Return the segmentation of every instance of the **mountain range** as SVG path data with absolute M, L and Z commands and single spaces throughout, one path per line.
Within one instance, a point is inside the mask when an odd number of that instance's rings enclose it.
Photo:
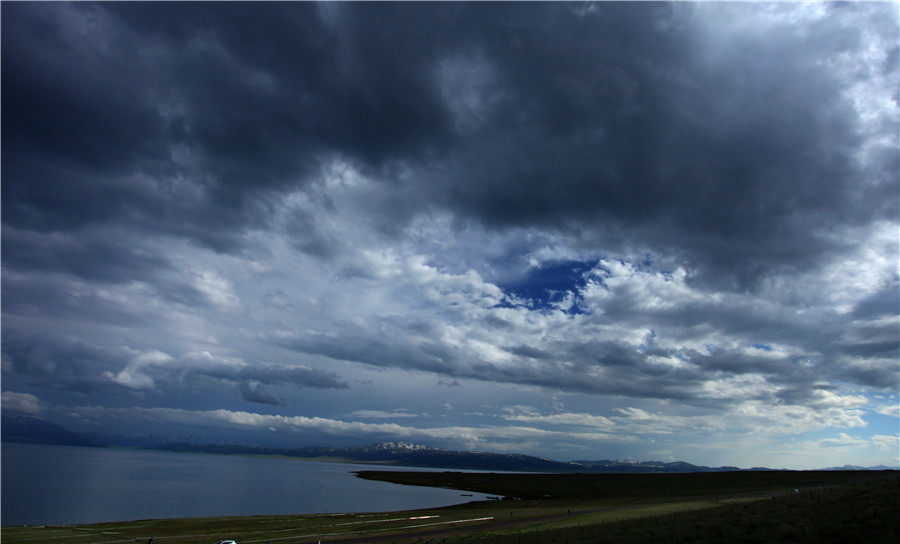
M 98 447 L 131 447 L 180 452 L 197 452 L 225 454 L 275 455 L 291 457 L 361 462 L 401 466 L 456 469 L 535 472 L 644 473 L 711 472 L 750 470 L 779 470 L 762 467 L 743 469 L 731 466 L 709 467 L 679 461 L 581 460 L 565 462 L 520 454 L 503 454 L 483 452 L 443 450 L 424 445 L 401 442 L 386 442 L 360 447 L 318 447 L 284 448 L 247 444 L 217 444 L 194 439 L 174 441 L 170 438 L 126 437 L 73 432 L 50 422 L 22 414 L 2 414 L 2 441 Z M 826 468 L 821 470 L 871 470 L 894 469 L 899 467 L 867 467 L 846 466 Z

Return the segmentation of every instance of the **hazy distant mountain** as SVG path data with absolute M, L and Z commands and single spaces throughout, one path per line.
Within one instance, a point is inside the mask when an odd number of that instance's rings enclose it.
M 481 452 L 440 450 L 420 445 L 388 442 L 359 448 L 343 448 L 338 451 L 340 456 L 369 461 L 386 461 L 394 464 L 416 466 L 492 470 L 564 472 L 578 471 L 580 467 L 569 463 L 554 461 L 549 459 L 519 454 L 501 454 Z
M 889 466 L 881 465 L 866 467 L 859 466 L 853 465 L 846 465 L 838 467 L 830 467 L 821 469 L 819 470 L 834 471 L 841 471 L 864 470 L 872 471 L 881 470 L 900 470 L 900 466 Z
M 651 461 L 609 460 L 575 460 L 573 463 L 586 467 L 592 472 L 625 473 L 660 472 L 699 472 L 733 470 L 741 470 L 736 467 L 720 467 L 715 469 L 708 467 L 695 465 L 680 461 L 671 462 Z
M 19 442 L 100 447 L 109 446 L 121 446 L 173 451 L 227 454 L 276 455 L 303 458 L 320 458 L 402 466 L 455 469 L 542 472 L 639 473 L 712 472 L 747 470 L 777 470 L 763 467 L 744 469 L 730 466 L 714 467 L 700 466 L 680 461 L 581 460 L 566 462 L 519 454 L 502 454 L 482 452 L 442 450 L 419 444 L 400 442 L 386 442 L 359 447 L 332 448 L 328 447 L 281 448 L 247 444 L 217 444 L 198 438 L 183 438 L 175 442 L 170 438 L 109 436 L 73 432 L 53 423 L 24 414 L 2 414 L 2 441 L 7 442 Z M 847 465 L 821 470 L 896 470 L 900 467 L 862 467 Z
M 20 442 L 65 445 L 92 446 L 102 445 L 101 441 L 90 435 L 73 432 L 50 422 L 30 416 L 21 414 L 2 414 L 2 442 Z
M 261 447 L 238 445 L 205 445 L 185 443 L 160 444 L 159 448 L 171 451 L 198 451 L 216 453 L 266 454 L 310 458 L 330 458 L 391 465 L 459 469 L 553 472 L 576 472 L 585 468 L 574 464 L 555 461 L 549 459 L 517 454 L 501 454 L 481 452 L 441 450 L 422 445 L 399 442 L 387 442 L 360 447 L 331 448 L 327 447 L 308 447 L 296 449 Z
M 501 454 L 481 452 L 442 450 L 423 445 L 400 442 L 385 442 L 361 447 L 330 448 L 326 447 L 310 447 L 297 449 L 269 448 L 239 445 L 205 445 L 185 443 L 173 443 L 160 446 L 159 448 L 174 451 L 199 451 L 216 453 L 271 454 L 310 458 L 331 458 L 391 465 L 435 468 L 543 472 L 635 473 L 739 471 L 739 467 L 706 467 L 683 462 L 608 460 L 561 462 L 543 458 L 519 454 Z M 754 468 L 753 470 L 774 470 L 766 468 Z

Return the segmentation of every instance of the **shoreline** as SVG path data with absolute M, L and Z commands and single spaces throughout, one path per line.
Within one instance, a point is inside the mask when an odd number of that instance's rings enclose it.
M 779 541 L 778 531 L 801 524 L 809 531 L 859 530 L 895 536 L 900 492 L 900 476 L 897 472 L 864 474 L 847 472 L 842 474 L 824 473 L 814 474 L 794 473 L 750 490 L 744 483 L 720 477 L 712 486 L 701 477 L 691 478 L 649 497 L 642 491 L 647 479 L 634 477 L 618 483 L 629 485 L 617 496 L 596 497 L 590 482 L 561 486 L 538 475 L 485 475 L 496 485 L 506 478 L 507 492 L 526 480 L 534 492 L 564 490 L 569 497 L 469 502 L 445 507 L 379 512 L 291 515 L 239 516 L 140 520 L 60 526 L 22 526 L 1 528 L 5 544 L 28 544 L 36 541 L 72 544 L 144 542 L 152 537 L 168 544 L 191 544 L 233 539 L 242 544 L 257 544 L 268 542 L 315 542 L 319 539 L 342 544 L 378 543 L 406 543 L 429 537 L 468 542 L 472 537 L 489 544 L 560 542 L 585 543 L 601 540 L 645 543 L 658 542 L 660 534 L 696 536 L 698 531 L 710 537 L 697 542 L 722 541 L 723 530 L 755 531 L 763 536 L 753 542 Z M 391 478 L 409 477 L 412 473 L 392 473 Z M 806 483 L 795 493 L 790 486 Z M 419 473 L 430 478 L 434 473 Z
M 3 528 L 30 525 L 60 526 L 130 520 L 310 514 L 390 511 L 437 507 L 461 503 L 473 499 L 450 490 L 419 488 L 398 489 L 390 483 L 366 481 L 357 477 L 354 471 L 390 469 L 381 465 L 260 456 L 202 455 L 170 451 L 8 443 L 3 449 Z

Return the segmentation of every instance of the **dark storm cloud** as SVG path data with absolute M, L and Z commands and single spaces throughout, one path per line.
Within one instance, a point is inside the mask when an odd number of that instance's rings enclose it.
M 296 420 L 314 426 L 363 408 L 392 414 L 406 379 L 418 383 L 408 412 L 440 414 L 442 425 L 459 426 L 467 412 L 485 414 L 504 404 L 570 403 L 646 419 L 660 409 L 659 433 L 705 424 L 728 430 L 721 443 L 736 444 L 733 421 L 760 418 L 782 423 L 787 432 L 861 426 L 867 394 L 896 393 L 900 299 L 895 265 L 898 180 L 896 10 L 887 5 L 759 5 L 671 3 L 11 3 L 2 5 L 2 279 L 4 388 L 45 393 L 47 405 L 155 403 L 147 412 L 201 421 L 254 419 L 246 403 L 281 407 L 258 421 Z M 378 427 L 334 420 L 339 433 L 370 433 Z M 431 433 L 444 441 L 461 433 L 450 426 Z M 598 412 L 585 421 L 612 421 Z
M 154 247 L 146 245 L 143 237 L 133 231 L 120 232 L 114 229 L 84 229 L 76 233 L 60 231 L 40 232 L 5 226 L 2 233 L 4 278 L 2 295 L 6 313 L 11 316 L 33 313 L 36 304 L 47 310 L 52 309 L 56 317 L 68 316 L 90 320 L 137 324 L 148 319 L 145 310 L 134 305 L 117 304 L 105 299 L 98 291 L 112 285 L 121 285 L 139 282 L 154 299 L 199 308 L 208 307 L 214 303 L 191 282 L 195 279 L 178 269 Z M 95 286 L 98 290 L 85 289 L 83 281 Z
M 545 360 L 553 358 L 552 354 L 544 350 L 528 345 L 518 345 L 506 349 L 513 354 L 522 357 L 526 357 L 541 360 Z
M 92 236 L 75 235 L 58 232 L 44 234 L 7 227 L 2 232 L 3 256 L 3 265 L 14 270 L 37 272 L 62 272 L 93 281 L 108 283 L 117 283 L 138 279 L 147 280 L 155 277 L 155 273 L 170 268 L 169 263 L 159 255 L 119 236 L 96 233 Z
M 407 342 L 388 339 L 378 333 L 356 330 L 354 334 L 346 336 L 318 334 L 294 338 L 279 338 L 274 340 L 277 345 L 296 352 L 320 355 L 333 359 L 357 362 L 382 367 L 389 367 L 420 370 L 452 375 L 458 372 L 456 355 L 451 348 L 425 341 L 419 342 Z
M 749 286 L 771 271 L 810 265 L 842 243 L 823 235 L 826 230 L 896 216 L 897 152 L 886 149 L 868 165 L 853 159 L 862 141 L 842 82 L 823 62 L 859 44 L 860 29 L 823 22 L 804 37 L 777 29 L 752 42 L 739 36 L 701 44 L 690 5 L 602 4 L 589 9 L 570 4 L 334 4 L 159 4 L 10 4 L 3 20 L 4 224 L 26 229 L 55 230 L 118 220 L 185 237 L 218 250 L 234 250 L 245 227 L 265 222 L 271 199 L 316 177 L 324 159 L 340 156 L 382 180 L 395 197 L 381 202 L 386 220 L 397 222 L 409 217 L 409 202 L 429 203 L 497 228 L 540 225 L 578 234 L 587 246 L 644 245 L 688 259 L 701 278 L 727 286 Z M 328 255 L 329 240 L 301 222 L 297 244 L 312 255 Z M 415 174 L 405 182 L 391 182 L 400 167 Z
M 898 376 L 897 351 L 896 346 L 892 351 L 894 357 L 877 361 L 870 361 L 857 365 L 849 365 L 841 369 L 836 376 L 850 382 L 887 391 L 896 391 L 900 384 L 900 376 Z
M 727 350 L 711 356 L 687 350 L 663 349 L 646 349 L 640 352 L 628 343 L 612 341 L 582 341 L 573 339 L 551 345 L 553 354 L 541 358 L 541 365 L 530 364 L 525 358 L 542 355 L 541 350 L 517 349 L 520 359 L 501 364 L 487 362 L 465 348 L 436 343 L 420 337 L 413 331 L 399 327 L 395 323 L 381 322 L 375 331 L 358 328 L 352 331 L 340 331 L 332 335 L 318 335 L 273 338 L 274 342 L 291 351 L 325 356 L 335 360 L 356 362 L 379 367 L 431 372 L 450 377 L 545 387 L 550 389 L 593 394 L 617 395 L 626 397 L 675 399 L 699 404 L 716 405 L 729 400 L 731 394 L 723 393 L 719 398 L 709 398 L 702 390 L 704 381 L 756 373 L 768 374 L 778 381 L 808 384 L 813 376 L 799 377 L 791 374 L 795 365 L 786 358 L 755 357 Z M 685 361 L 684 369 L 652 363 L 651 357 L 672 357 Z
M 96 345 L 71 336 L 63 336 L 45 332 L 39 335 L 18 333 L 13 330 L 4 330 L 3 352 L 4 375 L 7 379 L 12 377 L 29 385 L 87 394 L 110 394 L 131 391 L 164 391 L 185 383 L 195 386 L 209 385 L 210 381 L 237 385 L 241 397 L 250 402 L 284 405 L 285 401 L 271 394 L 266 386 L 287 386 L 296 388 L 347 389 L 349 385 L 335 373 L 301 366 L 281 365 L 259 363 L 251 365 L 214 357 L 208 353 L 190 354 L 175 358 L 157 351 L 140 351 L 126 347 L 108 348 Z
M 266 207 L 253 199 L 265 190 L 303 181 L 327 153 L 346 154 L 376 166 L 390 158 L 404 158 L 431 142 L 442 124 L 443 110 L 422 74 L 395 57 L 394 33 L 388 12 L 379 25 L 362 14 L 345 29 L 329 30 L 312 5 L 240 5 L 145 4 L 122 7 L 112 5 L 12 6 L 4 19 L 4 146 L 12 160 L 3 161 L 8 188 L 4 202 L 5 222 L 36 229 L 69 228 L 126 217 L 131 221 L 145 221 L 164 231 L 169 229 L 217 249 L 228 249 L 235 241 L 230 235 L 257 220 Z M 353 26 L 365 31 L 357 43 L 342 43 L 341 35 L 353 42 Z M 140 176 L 152 177 L 151 187 L 141 183 Z
M 840 96 L 841 84 L 816 65 L 830 52 L 824 34 L 808 44 L 772 35 L 769 43 L 717 43 L 724 55 L 692 48 L 680 20 L 659 9 L 632 5 L 601 7 L 598 13 L 581 18 L 560 10 L 553 13 L 556 24 L 538 25 L 530 10 L 516 10 L 521 47 L 489 51 L 519 124 L 504 131 L 500 122 L 471 135 L 470 143 L 455 158 L 464 177 L 449 175 L 444 178 L 451 205 L 497 225 L 534 225 L 598 227 L 584 235 L 592 242 L 610 243 L 602 232 L 612 230 L 613 238 L 638 234 L 643 242 L 659 248 L 679 247 L 695 266 L 708 269 L 706 281 L 717 277 L 745 285 L 772 269 L 808 265 L 834 246 L 817 232 L 840 223 L 856 224 L 896 214 L 895 162 L 877 165 L 874 173 L 860 171 L 852 156 L 860 142 L 850 104 Z M 874 174 L 882 183 L 872 190 L 856 191 L 865 178 Z M 640 43 L 629 43 L 621 36 L 640 36 Z M 668 21 L 668 30 L 656 30 L 654 25 Z M 623 34 L 611 32 L 606 25 L 616 25 Z
M 247 364 L 234 364 L 217 358 L 206 353 L 185 355 L 181 360 L 185 369 L 178 372 L 190 376 L 202 376 L 222 380 L 238 382 L 245 384 L 252 383 L 275 386 L 293 386 L 297 388 L 308 387 L 327 389 L 347 389 L 349 385 L 334 373 L 300 366 L 276 365 L 263 363 Z
M 16 272 L 7 269 L 5 261 L 2 282 L 2 299 L 4 324 L 14 329 L 10 323 L 18 317 L 52 316 L 53 319 L 68 319 L 74 321 L 87 321 L 97 324 L 103 324 L 138 327 L 152 325 L 148 315 L 138 309 L 107 300 L 95 293 L 78 292 L 80 288 L 67 278 L 50 275 Z
M 190 80 L 180 81 L 176 63 L 192 62 L 197 70 L 223 68 L 199 51 L 181 61 L 182 55 L 164 45 L 142 40 L 101 6 L 60 4 L 55 6 L 15 6 L 4 17 L 3 50 L 4 71 L 3 128 L 5 196 L 3 206 L 5 223 L 40 230 L 69 229 L 123 220 L 188 237 L 219 250 L 234 247 L 234 229 L 241 230 L 254 206 L 234 197 L 215 192 L 222 180 L 204 175 L 192 149 L 201 146 L 184 123 L 192 105 L 215 93 L 214 80 L 205 90 L 192 86 Z M 216 131 L 215 127 L 200 123 L 198 129 Z
M 249 402 L 280 406 L 284 406 L 288 404 L 285 399 L 276 397 L 259 382 L 255 381 L 246 381 L 240 383 L 239 390 L 243 399 Z
M 892 280 L 884 285 L 882 289 L 857 302 L 853 310 L 854 317 L 863 319 L 868 318 L 886 317 L 896 315 L 900 306 L 900 277 L 895 276 Z
M 287 233 L 292 243 L 296 248 L 304 253 L 321 258 L 328 258 L 334 256 L 338 246 L 336 241 L 323 234 L 316 226 L 314 218 L 309 213 L 295 213 L 291 218 L 287 227 Z M 352 277 L 352 272 L 348 272 L 347 277 Z
M 91 344 L 73 337 L 65 337 L 51 334 L 35 335 L 23 335 L 5 328 L 3 332 L 3 341 L 2 350 L 4 365 L 4 377 L 10 379 L 9 371 L 20 376 L 27 384 L 41 387 L 85 394 L 111 393 L 118 388 L 104 378 L 104 373 L 126 365 L 131 356 L 126 350 L 105 348 Z

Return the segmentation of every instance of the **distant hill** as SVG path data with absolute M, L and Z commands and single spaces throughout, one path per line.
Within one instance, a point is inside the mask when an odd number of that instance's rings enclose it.
M 95 446 L 103 445 L 101 441 L 89 435 L 73 432 L 50 422 L 30 416 L 21 414 L 2 414 L 2 442 L 19 442 L 62 445 Z
M 23 414 L 2 414 L 2 441 L 99 447 L 134 447 L 167 451 L 227 454 L 273 455 L 302 458 L 331 459 L 399 466 L 472 470 L 569 473 L 672 473 L 777 470 L 763 467 L 744 469 L 730 466 L 714 467 L 695 465 L 681 461 L 580 460 L 565 462 L 520 454 L 504 454 L 470 451 L 441 450 L 424 445 L 401 442 L 385 442 L 359 447 L 318 447 L 284 448 L 245 444 L 218 444 L 191 438 L 174 441 L 170 438 L 152 437 L 126 437 L 73 432 L 53 423 Z M 860 467 L 847 465 L 843 467 L 831 467 L 823 470 L 879 470 L 896 469 L 900 467 Z
M 700 466 L 681 461 L 670 462 L 654 461 L 604 460 L 591 461 L 583 460 L 576 460 L 571 463 L 587 467 L 591 472 L 614 473 L 675 473 L 698 472 L 713 472 L 736 471 L 743 470 L 738 467 L 729 466 L 715 467 Z M 755 468 L 749 470 L 774 470 L 765 468 Z
M 574 464 L 519 454 L 501 454 L 482 452 L 441 450 L 422 445 L 399 442 L 386 442 L 366 446 L 337 448 L 323 447 L 308 447 L 296 449 L 260 447 L 237 445 L 204 445 L 185 443 L 174 443 L 159 445 L 158 449 L 173 451 L 280 455 L 305 458 L 331 458 L 390 465 L 456 469 L 540 472 L 577 472 L 585 468 Z
M 831 467 L 820 469 L 824 471 L 854 471 L 863 470 L 867 471 L 890 470 L 900 470 L 900 466 L 889 466 L 881 465 L 866 467 L 859 466 L 853 465 L 845 465 L 838 467 Z

